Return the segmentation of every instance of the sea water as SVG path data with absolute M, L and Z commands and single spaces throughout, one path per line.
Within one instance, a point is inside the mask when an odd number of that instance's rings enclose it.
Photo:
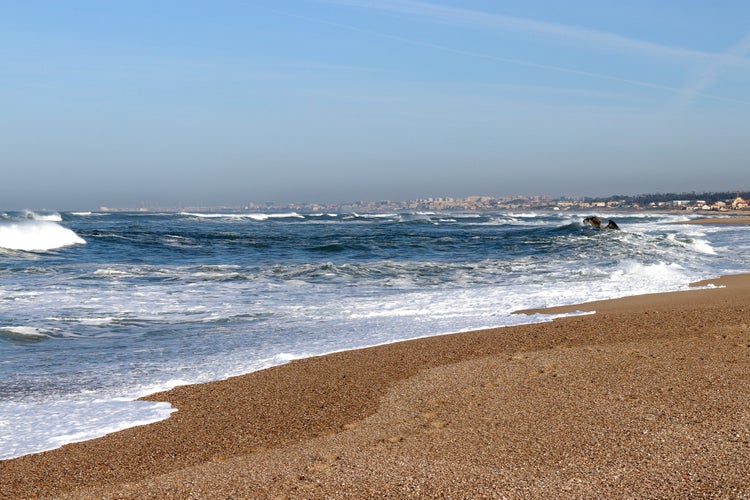
M 548 320 L 542 316 L 512 315 L 512 311 L 686 288 L 694 281 L 724 274 L 747 272 L 750 267 L 750 228 L 671 224 L 694 216 L 643 212 L 612 214 L 622 231 L 597 230 L 581 223 L 585 213 L 558 212 L 484 214 L 426 213 L 361 214 L 347 213 L 0 213 L 0 459 L 46 450 L 167 417 L 174 410 L 169 404 L 137 401 L 138 397 L 183 384 L 216 380 L 283 363 L 292 359 L 430 335 Z

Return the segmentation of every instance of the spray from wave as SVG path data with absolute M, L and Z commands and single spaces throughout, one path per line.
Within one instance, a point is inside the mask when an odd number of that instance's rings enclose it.
M 0 220 L 37 220 L 44 221 L 61 222 L 63 219 L 61 215 L 57 212 L 36 212 L 29 210 L 25 210 L 18 212 L 4 212 L 0 213 Z
M 24 218 L 32 220 L 47 221 L 56 222 L 60 222 L 63 220 L 61 215 L 56 212 L 51 212 L 41 213 L 27 210 L 23 212 Z
M 77 244 L 86 244 L 85 240 L 78 236 L 75 232 L 53 221 L 28 219 L 29 220 L 11 221 L 5 220 L 0 222 L 0 249 L 34 252 L 47 251 Z

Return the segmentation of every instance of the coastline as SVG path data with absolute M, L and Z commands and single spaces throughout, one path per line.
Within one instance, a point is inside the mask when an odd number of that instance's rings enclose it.
M 257 496 L 324 497 L 329 495 L 402 497 L 410 495 L 505 496 L 680 496 L 687 495 L 731 496 L 750 495 L 750 327 L 750 274 L 705 281 L 720 287 L 633 297 L 551 309 L 547 313 L 595 310 L 595 315 L 563 317 L 550 322 L 425 338 L 300 360 L 228 380 L 176 388 L 144 399 L 170 402 L 179 410 L 166 420 L 46 452 L 0 462 L 0 497 L 210 497 Z
M 724 217 L 708 217 L 677 222 L 675 224 L 702 225 L 730 225 L 743 226 L 750 225 L 750 216 L 744 215 L 737 215 L 731 214 Z

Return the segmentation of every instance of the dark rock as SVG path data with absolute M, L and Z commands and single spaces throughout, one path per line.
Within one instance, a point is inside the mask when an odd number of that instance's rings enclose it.
M 609 219 L 609 221 L 605 229 L 619 230 L 620 229 L 619 227 L 613 220 Z
M 597 216 L 590 216 L 583 219 L 583 224 L 588 224 L 596 228 L 600 229 L 602 228 L 607 229 L 620 230 L 619 226 L 613 220 L 609 219 L 607 226 L 602 226 L 602 220 Z
M 596 228 L 601 228 L 601 220 L 599 217 L 595 216 L 590 216 L 583 219 L 583 223 L 591 225 Z

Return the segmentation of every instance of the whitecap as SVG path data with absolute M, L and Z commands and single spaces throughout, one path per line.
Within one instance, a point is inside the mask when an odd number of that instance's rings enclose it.
M 200 218 L 242 218 L 243 214 L 218 213 L 204 213 L 184 212 L 180 212 L 180 215 L 184 216 Z
M 304 219 L 305 217 L 295 212 L 290 212 L 288 213 L 281 213 L 267 214 L 266 216 L 269 218 L 299 218 Z
M 93 275 L 97 276 L 112 277 L 131 277 L 135 275 L 130 272 L 125 271 L 118 269 L 102 268 L 104 269 L 98 269 L 93 272 Z
M 4 326 L 0 328 L 0 335 L 13 338 L 30 339 L 38 339 L 49 338 L 49 336 L 40 329 L 38 328 L 26 326 Z
M 85 244 L 86 242 L 73 231 L 58 224 L 50 221 L 28 220 L 29 221 L 0 222 L 0 248 L 11 250 L 32 251 L 46 251 L 76 244 Z
M 272 218 L 297 218 L 304 219 L 305 217 L 295 212 L 283 213 L 273 213 L 269 214 L 263 213 L 207 213 L 185 212 L 180 212 L 180 215 L 191 217 L 211 219 L 249 219 L 259 221 L 265 221 Z
M 668 234 L 667 239 L 671 242 L 675 243 L 685 248 L 691 249 L 699 253 L 710 255 L 716 255 L 717 253 L 708 240 L 696 237 L 688 237 L 684 240 L 679 239 L 676 234 Z M 702 235 L 705 233 L 700 233 L 698 234 Z
M 716 255 L 717 253 L 716 251 L 706 239 L 700 239 L 696 238 L 691 241 L 689 245 L 691 247 L 698 252 L 709 255 Z
M 32 211 L 24 211 L 23 216 L 26 219 L 36 220 L 41 221 L 60 222 L 63 220 L 61 215 L 55 212 L 49 213 L 37 213 Z
M 610 278 L 615 281 L 633 279 L 650 283 L 656 283 L 660 284 L 689 282 L 690 280 L 684 268 L 678 264 L 662 262 L 651 264 L 644 264 L 632 261 L 627 261 L 621 267 L 611 273 Z

